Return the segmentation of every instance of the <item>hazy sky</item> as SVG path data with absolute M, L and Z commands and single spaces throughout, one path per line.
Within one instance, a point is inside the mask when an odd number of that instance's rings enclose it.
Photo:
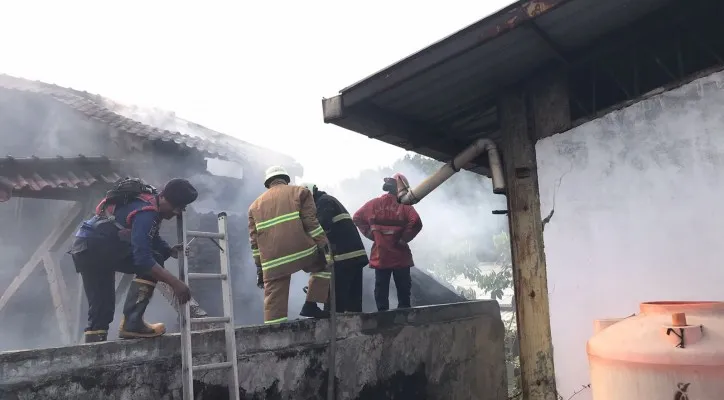
M 351 176 L 365 168 L 388 165 L 403 154 L 403 150 L 323 122 L 321 100 L 323 96 L 331 97 L 341 89 L 510 4 L 510 0 L 423 2 L 409 0 L 330 1 L 165 1 L 157 0 L 113 2 L 105 1 L 4 1 L 0 7 L 0 72 L 89 91 L 126 103 L 158 107 L 175 111 L 179 116 L 244 140 L 291 155 L 305 166 L 305 179 L 325 183 L 332 183 Z

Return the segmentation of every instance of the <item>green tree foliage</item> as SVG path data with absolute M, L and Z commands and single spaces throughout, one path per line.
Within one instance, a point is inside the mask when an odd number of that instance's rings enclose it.
M 482 275 L 476 282 L 481 289 L 490 294 L 490 298 L 496 300 L 501 300 L 504 295 L 504 291 L 511 288 L 513 283 L 509 236 L 506 232 L 502 232 L 493 237 L 494 246 L 499 257 L 496 263 L 498 269 Z
M 504 207 L 504 197 L 492 194 L 492 184 L 489 178 L 465 171 L 454 175 L 415 207 L 422 216 L 425 226 L 423 235 L 433 231 L 440 232 L 439 241 L 425 247 L 413 241 L 415 260 L 424 260 L 419 266 L 441 281 L 449 285 L 458 277 L 463 276 L 487 292 L 496 294 L 496 299 L 500 299 L 505 288 L 496 289 L 505 283 L 505 270 L 493 276 L 481 271 L 481 263 L 500 263 L 509 258 L 509 251 L 504 249 L 507 245 L 505 234 L 491 243 L 491 238 L 505 226 L 505 219 L 491 214 L 493 207 Z M 444 164 L 433 159 L 413 153 L 409 153 L 389 167 L 363 170 L 358 177 L 348 179 L 340 183 L 336 193 L 347 207 L 352 210 L 361 206 L 370 197 L 370 193 L 381 193 L 382 179 L 398 172 L 407 176 L 413 186 L 437 171 Z M 457 288 L 458 292 L 468 299 L 476 299 L 475 290 Z

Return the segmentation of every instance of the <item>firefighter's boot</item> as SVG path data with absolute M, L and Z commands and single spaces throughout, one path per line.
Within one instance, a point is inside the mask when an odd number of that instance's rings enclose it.
M 148 338 L 160 336 L 166 332 L 165 325 L 161 323 L 148 324 L 143 320 L 143 316 L 153 294 L 155 283 L 137 278 L 134 279 L 129 288 L 123 311 L 124 314 L 119 327 L 119 337 L 123 339 L 142 338 Z
M 108 330 L 95 330 L 91 331 L 87 329 L 84 333 L 84 343 L 90 343 L 105 342 L 107 339 Z
M 328 310 L 324 310 L 320 309 L 316 303 L 307 301 L 304 304 L 300 313 L 300 316 L 318 319 L 327 318 L 330 316 L 330 312 Z

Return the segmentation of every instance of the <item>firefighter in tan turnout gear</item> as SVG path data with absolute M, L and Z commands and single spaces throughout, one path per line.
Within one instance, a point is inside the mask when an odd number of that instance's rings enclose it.
M 330 268 L 333 263 L 328 240 L 316 216 L 316 208 L 312 193 L 305 187 L 289 185 L 291 179 L 283 167 L 275 166 L 267 168 L 264 185 L 268 190 L 256 199 L 249 208 L 249 222 L 250 242 L 258 276 L 257 285 L 264 290 L 264 319 L 266 324 L 285 322 L 288 316 L 288 304 L 291 275 L 302 270 L 311 274 L 309 282 L 306 301 L 300 313 L 303 317 L 322 318 L 328 317 L 329 313 L 320 309 L 317 303 L 325 303 L 327 299 L 331 275 Z

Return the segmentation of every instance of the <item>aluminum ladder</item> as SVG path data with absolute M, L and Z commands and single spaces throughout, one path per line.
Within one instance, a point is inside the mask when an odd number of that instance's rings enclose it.
M 181 331 L 183 400 L 194 400 L 193 383 L 194 373 L 216 370 L 226 370 L 228 374 L 229 400 L 239 400 L 239 389 L 238 368 L 233 313 L 233 303 L 229 275 L 229 265 L 227 217 L 226 212 L 220 212 L 218 216 L 218 232 L 204 232 L 187 230 L 184 212 L 177 220 L 177 231 L 179 242 L 184 244 L 183 256 L 178 257 L 179 269 L 179 278 L 189 286 L 190 280 L 221 280 L 221 290 L 224 316 L 220 317 L 191 318 L 189 302 L 183 306 L 179 316 Z M 224 323 L 225 333 L 226 361 L 217 363 L 198 365 L 193 365 L 191 329 L 193 324 Z M 188 247 L 195 238 L 208 238 L 220 249 L 220 273 L 188 273 Z

